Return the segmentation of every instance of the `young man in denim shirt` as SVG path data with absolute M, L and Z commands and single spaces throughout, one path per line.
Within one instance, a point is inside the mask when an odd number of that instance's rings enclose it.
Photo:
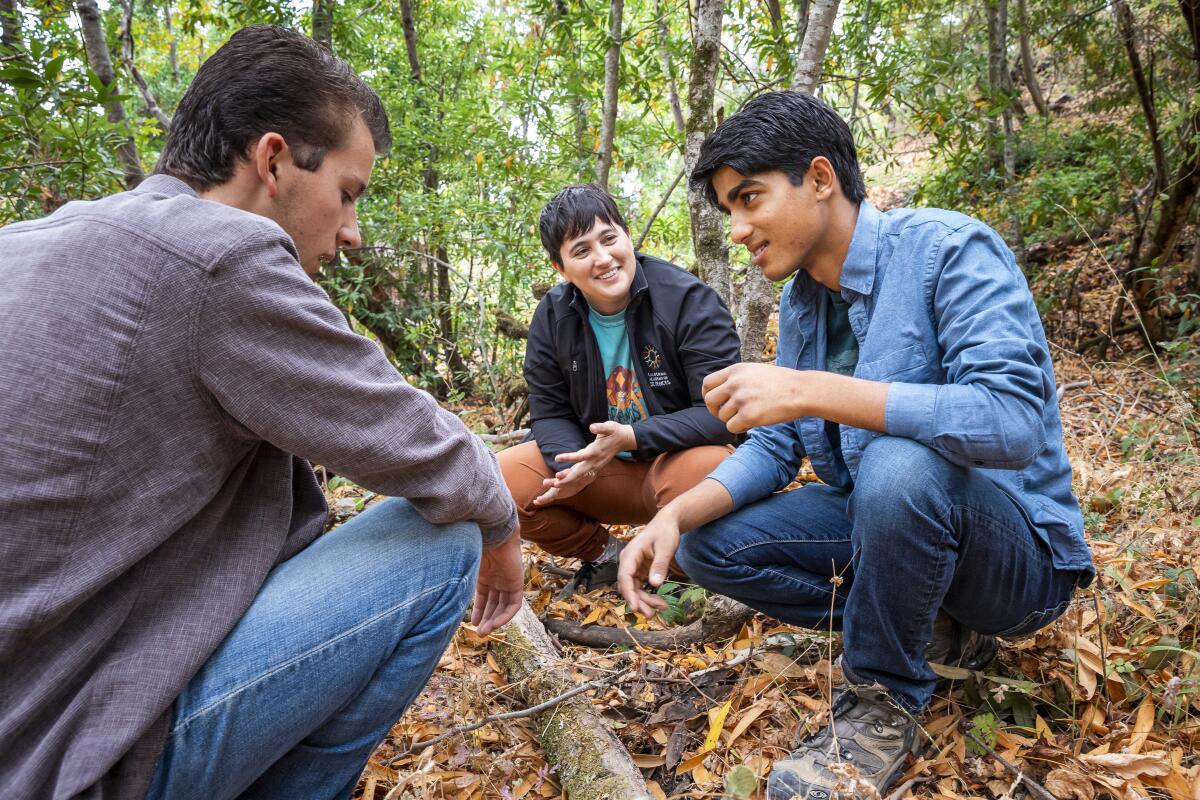
M 1017 637 L 1034 631 L 1061 615 L 1075 590 L 1094 576 L 1063 443 L 1052 367 L 1043 330 L 1026 282 L 1001 238 L 984 224 L 955 212 L 927 209 L 880 212 L 867 203 L 850 129 L 832 110 L 808 94 L 781 92 L 760 96 L 722 124 L 705 143 L 690 179 L 731 218 L 731 239 L 749 249 L 754 265 L 773 280 L 790 279 L 781 295 L 777 365 L 738 364 L 707 377 L 705 404 L 735 432 L 750 431 L 748 441 L 695 488 L 664 508 L 622 554 L 620 588 L 634 609 L 648 615 L 663 603 L 643 587 L 660 585 L 672 555 L 695 581 L 792 624 L 843 631 L 845 684 L 833 703 L 832 722 L 775 765 L 767 787 L 769 799 L 832 797 L 839 780 L 829 768 L 840 761 L 854 765 L 859 777 L 884 790 L 919 744 L 915 717 L 929 704 L 936 682 L 929 661 L 979 666 L 994 650 L 993 636 Z M 806 455 L 822 481 L 782 494 Z

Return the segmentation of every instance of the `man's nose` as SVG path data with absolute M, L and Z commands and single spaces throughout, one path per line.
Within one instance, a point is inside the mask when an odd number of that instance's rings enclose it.
M 744 219 L 740 219 L 736 216 L 731 216 L 730 231 L 730 238 L 733 243 L 738 244 L 745 244 L 749 239 L 753 227 L 747 223 Z
M 361 247 L 362 243 L 355 212 L 351 212 L 349 219 L 345 221 L 338 232 L 338 247 L 352 249 Z

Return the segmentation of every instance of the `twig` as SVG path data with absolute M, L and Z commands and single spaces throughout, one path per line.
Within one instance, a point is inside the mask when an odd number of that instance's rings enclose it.
M 970 729 L 964 728 L 963 733 L 979 747 L 1005 767 L 1016 779 L 1016 783 L 1024 783 L 1031 794 L 1042 800 L 1055 800 L 1054 796 L 1038 782 L 1029 777 L 1020 769 L 1000 755 L 991 747 L 975 735 Z
M 390 767 L 405 757 L 449 738 L 473 731 L 493 722 L 515 719 L 534 715 L 592 689 L 600 688 L 618 682 L 630 671 L 628 667 L 603 679 L 596 679 L 577 686 L 568 691 L 534 706 L 520 710 L 491 715 L 471 724 L 457 727 L 430 740 L 415 743 L 389 760 L 386 765 Z
M 900 800 L 910 789 L 919 784 L 928 782 L 934 779 L 932 776 L 918 776 L 908 780 L 886 796 L 885 800 Z
M 1060 385 L 1057 390 L 1057 397 L 1060 401 L 1067 391 L 1080 388 L 1084 388 L 1092 384 L 1092 380 L 1090 378 L 1084 380 L 1076 381 Z
M 657 217 L 665 206 L 674 191 L 684 176 L 686 169 L 681 169 L 676 176 L 674 180 L 648 219 L 635 245 L 635 250 L 640 250 L 651 228 Z

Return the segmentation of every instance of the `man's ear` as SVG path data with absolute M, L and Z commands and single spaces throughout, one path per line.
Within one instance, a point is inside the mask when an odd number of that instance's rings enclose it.
M 806 176 L 812 183 L 817 201 L 824 201 L 832 198 L 836 192 L 840 191 L 840 185 L 831 163 L 825 156 L 815 156 L 811 162 Z
M 280 162 L 289 155 L 287 143 L 280 134 L 273 132 L 267 132 L 260 137 L 252 147 L 251 158 L 258 178 L 266 190 L 269 197 L 274 198 L 279 193 L 277 170 Z

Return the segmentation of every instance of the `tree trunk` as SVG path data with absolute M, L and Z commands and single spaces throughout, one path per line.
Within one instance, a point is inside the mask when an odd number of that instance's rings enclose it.
M 770 315 L 776 304 L 773 283 L 756 267 L 752 265 L 748 267 L 742 288 L 737 323 L 737 327 L 741 343 L 741 357 L 744 362 L 762 362 L 766 340 L 766 333 Z
M 169 61 L 173 80 L 178 83 L 179 77 L 178 54 L 178 47 L 177 40 L 173 32 L 172 13 L 172 8 L 169 0 L 164 5 L 164 26 L 169 38 Z
M 605 75 L 599 150 L 596 163 L 596 182 L 607 189 L 612 165 L 617 111 L 621 48 L 623 4 L 625 0 L 612 0 L 610 7 L 609 43 L 605 58 Z
M 335 0 L 314 0 L 312 10 L 312 39 L 332 53 L 332 34 Z
M 543 754 L 572 800 L 600 800 L 605 797 L 624 800 L 649 800 L 650 794 L 639 770 L 613 731 L 611 723 L 602 717 L 585 697 L 575 697 L 533 716 Z M 502 639 L 492 645 L 495 658 L 518 697 L 532 707 L 562 695 L 576 685 L 545 629 L 527 605 L 523 604 L 514 619 L 497 632 Z
M 103 30 L 100 23 L 100 14 L 96 0 L 76 0 L 76 8 L 80 19 L 85 48 L 91 69 L 105 86 L 112 87 L 116 80 Z M 124 183 L 127 189 L 135 188 L 144 177 L 133 136 L 127 136 L 118 147 L 117 156 L 123 167 Z M 125 109 L 121 101 L 113 99 L 105 103 L 107 120 L 114 125 L 123 125 L 126 121 Z
M 799 0 L 797 7 L 797 17 L 796 36 L 795 41 L 802 45 L 807 34 L 807 30 L 811 11 L 810 0 Z M 794 78 L 795 73 L 793 64 L 793 72 L 789 79 L 788 88 L 791 88 L 792 84 L 791 79 Z M 798 50 L 796 54 L 798 63 L 799 54 Z
M 157 119 L 163 130 L 164 134 L 170 130 L 171 120 L 159 106 L 147 83 L 137 68 L 134 56 L 134 45 L 132 29 L 134 11 L 133 6 L 133 0 L 119 0 L 122 10 L 122 23 L 119 36 L 122 47 L 122 62 L 126 70 L 138 88 L 146 107 L 146 112 Z
M 715 127 L 714 106 L 717 71 L 719 67 L 720 45 L 724 0 L 696 0 L 695 11 L 696 17 L 688 94 L 688 116 L 685 129 L 685 171 L 690 175 L 697 161 L 702 143 Z M 705 199 L 703 193 L 692 187 L 689 180 L 688 199 L 696 264 L 700 277 L 713 288 L 726 304 L 730 304 L 730 282 L 727 246 L 725 242 L 724 221 L 719 211 Z
M 1017 0 L 1020 56 L 1023 79 L 1030 94 L 1031 99 L 1038 113 L 1043 117 L 1049 117 L 1049 111 L 1036 76 L 1035 64 L 1031 46 L 1029 40 L 1026 7 L 1026 0 Z
M 791 89 L 813 94 L 819 84 L 825 56 L 839 4 L 839 0 L 813 0 L 791 83 Z
M 1143 111 L 1153 155 L 1154 173 L 1154 195 L 1161 193 L 1165 189 L 1168 172 L 1164 147 L 1159 134 L 1157 114 L 1153 99 L 1153 94 L 1140 58 L 1132 13 L 1124 0 L 1113 0 L 1113 11 L 1119 35 L 1128 57 L 1132 76 Z
M 18 49 L 21 43 L 20 30 L 21 21 L 19 9 L 15 0 L 0 0 L 0 45 L 6 53 Z
M 1004 143 L 1000 120 L 993 111 L 1005 103 L 1005 80 L 1004 76 L 1005 50 L 1005 33 L 1002 18 L 1002 6 L 1006 0 L 984 0 L 988 39 L 988 67 L 987 100 L 990 105 L 986 121 L 987 133 L 987 148 L 992 174 L 1004 174 Z
M 659 40 L 660 58 L 668 91 L 673 117 L 677 131 L 682 135 L 685 130 L 685 123 L 677 84 L 674 73 L 670 48 L 667 14 L 663 8 L 660 0 L 656 6 L 656 18 Z

